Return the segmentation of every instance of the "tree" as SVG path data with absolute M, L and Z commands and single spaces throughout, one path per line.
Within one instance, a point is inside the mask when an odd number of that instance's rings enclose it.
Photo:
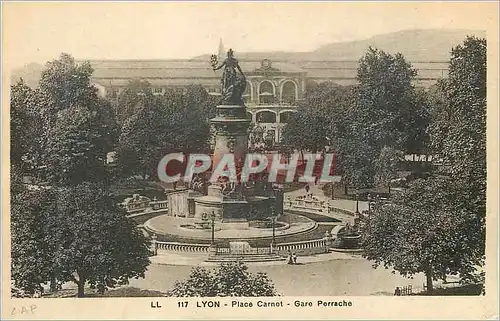
M 26 102 L 32 90 L 21 79 L 19 82 L 11 86 L 10 105 L 11 125 L 10 123 L 11 133 L 11 163 L 21 164 L 23 156 L 27 153 L 30 143 L 28 131 L 30 127 L 29 110 L 27 105 L 26 107 Z
M 45 165 L 44 170 L 47 178 L 53 184 L 77 184 L 82 181 L 105 180 L 104 167 L 107 152 L 111 151 L 117 137 L 117 128 L 114 114 L 109 103 L 97 96 L 97 90 L 90 82 L 90 77 L 93 71 L 89 63 L 76 64 L 73 58 L 66 54 L 62 54 L 60 59 L 49 62 L 46 68 L 42 73 L 40 83 L 40 94 L 44 97 L 40 107 L 40 113 L 43 120 L 44 133 L 41 138 L 41 144 L 43 151 L 42 159 Z
M 189 86 L 185 92 L 169 88 L 168 87 L 164 95 L 157 97 L 145 95 L 141 100 L 140 106 L 136 111 L 123 125 L 117 149 L 117 163 L 123 175 L 128 176 L 135 174 L 141 175 L 144 179 L 156 171 L 156 167 L 160 159 L 168 153 L 182 152 L 186 154 L 207 152 L 211 149 L 209 143 L 211 135 L 208 119 L 215 111 L 215 102 L 201 86 Z
M 416 88 L 414 94 L 413 102 L 415 103 L 407 121 L 406 130 L 407 137 L 402 150 L 408 154 L 416 154 L 423 155 L 421 154 L 429 155 L 431 152 L 429 129 L 431 115 L 430 106 L 431 100 L 429 91 L 420 88 Z
M 58 241 L 58 245 L 53 254 L 55 264 L 54 269 L 59 278 L 65 281 L 74 281 L 78 286 L 78 297 L 84 297 L 84 287 L 87 281 L 92 288 L 97 288 L 99 292 L 120 285 L 127 284 L 130 278 L 144 277 L 144 273 L 149 263 L 149 242 L 137 227 L 134 221 L 126 217 L 126 213 L 116 204 L 107 191 L 95 185 L 87 183 L 65 188 L 59 191 L 57 201 L 57 224 L 51 236 Z
M 84 181 L 96 182 L 101 181 L 107 177 L 107 170 L 105 164 L 106 158 L 106 154 L 110 146 L 109 136 L 99 131 L 98 126 L 98 114 L 80 106 L 73 106 L 58 112 L 59 116 L 53 125 L 47 133 L 45 156 L 50 181 L 57 184 L 69 184 L 74 185 Z
M 442 175 L 416 181 L 401 195 L 394 199 L 393 204 L 376 207 L 364 229 L 365 257 L 375 261 L 376 265 L 383 264 L 387 267 L 391 266 L 405 276 L 424 271 L 427 278 L 428 289 L 432 291 L 432 279 L 443 278 L 448 274 L 459 273 L 462 282 L 477 280 L 477 267 L 483 265 L 485 248 L 486 178 L 486 139 L 485 135 L 486 123 L 486 40 L 469 37 L 463 43 L 452 50 L 448 79 L 441 80 L 429 93 L 431 123 L 429 129 L 433 152 L 442 157 L 444 165 L 436 172 Z
M 339 163 L 341 164 L 342 174 L 342 181 L 345 187 L 345 192 L 347 195 L 347 187 L 351 187 L 357 190 L 374 186 L 375 171 L 374 160 L 378 156 L 376 147 L 373 141 L 373 137 L 367 132 L 355 131 L 351 129 L 342 143 L 340 158 Z
M 210 153 L 209 139 L 211 135 L 209 119 L 216 116 L 216 101 L 214 97 L 210 96 L 204 88 L 200 85 L 192 85 L 187 87 L 182 96 L 182 107 L 171 119 L 170 127 L 174 129 L 170 137 L 170 141 L 175 141 L 175 145 L 170 146 L 171 152 L 180 151 L 187 153 Z
M 468 212 L 456 206 L 456 201 L 462 197 L 458 192 L 446 192 L 457 182 L 445 177 L 434 177 L 426 180 L 416 180 L 401 194 L 396 195 L 391 204 L 385 204 L 377 203 L 362 228 L 363 239 L 364 257 L 375 262 L 375 267 L 382 265 L 386 268 L 391 268 L 405 276 L 411 276 L 417 273 L 425 273 L 428 291 L 432 293 L 433 285 L 433 280 L 445 279 L 446 275 L 458 273 L 464 278 L 471 276 L 477 264 L 483 264 L 477 248 L 470 247 L 471 242 L 475 242 L 478 238 L 475 227 L 475 221 Z
M 42 98 L 38 90 L 34 90 L 27 86 L 21 78 L 16 84 L 11 86 L 10 104 L 11 154 L 11 164 L 20 170 L 20 174 L 26 173 L 40 165 L 41 144 L 40 138 L 43 134 L 42 119 L 39 111 L 39 107 L 42 101 Z
M 334 151 L 339 152 L 345 131 L 345 118 L 350 105 L 351 87 L 343 87 L 333 83 L 325 82 L 307 92 L 306 99 L 304 103 L 300 105 L 297 111 L 291 119 L 289 123 L 284 127 L 281 143 L 283 151 L 290 153 L 295 150 L 301 151 L 320 152 L 325 150 L 325 146 L 329 146 Z
M 32 294 L 39 289 L 41 284 L 53 278 L 53 257 L 54 243 L 50 236 L 49 226 L 48 222 L 54 218 L 55 206 L 55 195 L 53 191 L 49 189 L 43 188 L 36 190 L 30 190 L 15 180 L 11 182 L 11 255 L 12 261 L 11 276 L 14 281 L 15 286 L 22 289 L 28 293 Z
M 393 149 L 389 147 L 384 147 L 381 152 L 375 164 L 376 177 L 376 182 L 384 185 L 388 187 L 388 191 L 390 194 L 390 186 L 391 180 L 397 178 L 398 174 L 397 172 L 401 164 L 404 160 L 403 152 Z
M 486 170 L 486 40 L 473 37 L 468 37 L 462 44 L 453 49 L 449 67 L 449 75 L 448 79 L 439 83 L 441 95 L 441 104 L 437 106 L 434 112 L 432 142 L 438 153 L 443 159 L 446 166 L 446 172 L 455 179 L 460 181 L 465 185 L 469 186 L 468 193 L 466 193 L 463 205 L 481 217 L 485 216 Z
M 229 263 L 222 263 L 216 270 L 212 271 L 199 267 L 193 268 L 188 279 L 183 281 L 179 281 L 175 283 L 174 288 L 171 292 L 172 296 L 183 297 L 204 297 L 227 296 L 235 297 L 236 296 L 254 297 L 263 296 L 276 296 L 277 294 L 273 284 L 264 273 L 253 274 L 249 272 L 247 266 L 240 262 L 233 262 Z
M 118 143 L 116 158 L 122 175 L 129 177 L 134 174 L 140 174 L 145 180 L 147 176 L 152 174 L 159 161 L 163 156 L 161 150 L 163 146 L 167 144 L 166 137 L 166 128 L 163 122 L 163 113 L 161 107 L 152 102 L 143 106 L 131 117 L 124 123 Z
M 122 91 L 118 93 L 117 97 L 112 101 L 115 111 L 118 124 L 124 124 L 126 120 L 132 116 L 141 108 L 144 97 L 151 97 L 153 93 L 150 83 L 148 81 L 140 80 L 131 80 L 127 85 Z
M 402 149 L 408 137 L 407 124 L 411 114 L 415 109 L 415 89 L 413 85 L 417 72 L 405 59 L 403 55 L 398 53 L 394 56 L 370 47 L 365 55 L 361 58 L 357 74 L 358 85 L 355 108 L 356 118 L 355 126 L 362 131 L 368 131 L 372 136 L 378 150 L 385 146 Z
M 455 193 L 459 195 L 456 202 L 457 210 L 467 212 L 471 219 L 468 226 L 462 226 L 465 234 L 473 233 L 474 237 L 469 239 L 469 247 L 475 250 L 478 257 L 484 256 L 485 250 L 486 184 L 486 40 L 473 37 L 467 37 L 464 42 L 453 49 L 450 61 L 448 79 L 439 82 L 435 96 L 438 104 L 434 105 L 433 116 L 431 128 L 431 142 L 436 152 L 443 160 L 444 165 L 441 171 L 452 178 L 457 184 L 450 186 L 449 193 Z M 476 256 L 470 259 L 478 261 Z
M 412 83 L 417 73 L 401 54 L 392 55 L 370 47 L 368 51 L 361 59 L 357 74 L 358 85 L 353 91 L 354 101 L 347 114 L 342 156 L 343 180 L 346 184 L 358 188 L 371 187 L 374 183 L 375 163 L 384 147 L 388 147 L 399 150 L 405 150 L 407 146 L 417 138 L 415 134 L 426 130 L 420 126 L 425 126 L 422 100 L 416 92 Z
M 149 244 L 142 233 L 137 229 L 134 221 L 126 217 L 124 210 L 118 207 L 106 191 L 93 184 L 84 184 L 60 189 L 44 188 L 29 190 L 18 184 L 13 184 L 12 199 L 12 276 L 17 286 L 31 293 L 40 288 L 40 284 L 57 279 L 63 281 L 74 281 L 78 286 L 78 296 L 83 297 L 86 283 L 102 292 L 106 289 L 118 285 L 127 284 L 129 278 L 144 277 L 144 273 L 149 263 Z
M 58 111 L 76 105 L 88 106 L 89 107 L 93 106 L 97 99 L 96 88 L 90 84 L 90 80 L 93 70 L 89 62 L 85 62 L 81 64 L 76 64 L 72 55 L 62 53 L 58 59 L 48 62 L 45 69 L 42 72 L 39 85 L 40 89 L 50 100 L 53 111 L 52 116 L 56 115 Z

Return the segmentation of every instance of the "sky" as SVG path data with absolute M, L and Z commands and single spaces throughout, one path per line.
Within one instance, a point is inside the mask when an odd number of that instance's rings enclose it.
M 207 53 L 216 53 L 221 37 L 226 48 L 232 47 L 236 52 L 261 51 L 310 51 L 328 43 L 363 39 L 380 34 L 409 29 L 424 29 L 443 28 L 485 30 L 497 19 L 498 7 L 496 3 L 414 3 L 351 2 L 336 3 L 314 2 L 307 3 L 291 2 L 220 2 L 216 3 L 198 2 L 143 2 L 139 3 L 123 2 L 83 2 L 79 3 L 63 2 L 4 2 L 2 10 L 3 38 L 3 61 L 6 66 L 16 68 L 31 62 L 41 63 L 58 57 L 61 52 L 70 53 L 77 59 L 184 59 Z

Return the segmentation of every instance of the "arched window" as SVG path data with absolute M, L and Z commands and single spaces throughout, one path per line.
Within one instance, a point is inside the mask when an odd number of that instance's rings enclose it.
M 257 123 L 276 123 L 276 114 L 270 111 L 261 111 L 257 113 L 257 120 L 256 118 Z
M 262 104 L 270 104 L 274 102 L 275 100 L 275 89 L 273 84 L 269 81 L 264 81 L 260 83 L 259 88 L 259 103 Z
M 253 114 L 252 113 L 247 111 L 247 113 L 246 111 L 247 119 L 252 120 L 253 118 Z
M 297 89 L 296 84 L 292 81 L 288 80 L 283 84 L 282 89 L 282 94 L 281 98 L 283 103 L 293 104 L 296 100 L 297 94 Z
M 290 121 L 294 116 L 295 112 L 289 111 L 285 111 L 280 113 L 280 123 L 285 123 L 285 124 L 290 122 Z

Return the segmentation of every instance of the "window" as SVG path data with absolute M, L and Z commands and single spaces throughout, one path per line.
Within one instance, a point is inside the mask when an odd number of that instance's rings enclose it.
M 276 123 L 276 114 L 272 112 L 268 111 L 260 111 L 262 112 L 258 112 L 256 119 L 258 123 Z
M 259 103 L 262 104 L 269 104 L 274 103 L 275 99 L 274 100 L 275 97 L 274 92 L 275 94 L 274 85 L 269 81 L 263 81 L 259 86 Z
M 283 84 L 282 91 L 282 103 L 291 104 L 293 104 L 296 100 L 296 96 L 297 92 L 295 83 L 291 81 L 287 81 Z
M 280 113 L 280 123 L 284 123 L 285 124 L 290 122 L 290 121 L 294 116 L 294 112 L 289 111 L 285 111 Z

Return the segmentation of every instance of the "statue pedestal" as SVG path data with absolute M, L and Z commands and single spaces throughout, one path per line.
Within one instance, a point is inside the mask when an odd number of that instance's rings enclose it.
M 213 154 L 215 165 L 219 162 L 223 155 L 228 154 L 234 154 L 235 160 L 244 158 L 247 152 L 248 140 L 248 135 L 247 131 L 251 121 L 247 118 L 246 111 L 246 107 L 243 105 L 220 105 L 216 107 L 218 113 L 216 117 L 211 119 L 210 123 L 215 127 L 216 131 L 215 145 Z

